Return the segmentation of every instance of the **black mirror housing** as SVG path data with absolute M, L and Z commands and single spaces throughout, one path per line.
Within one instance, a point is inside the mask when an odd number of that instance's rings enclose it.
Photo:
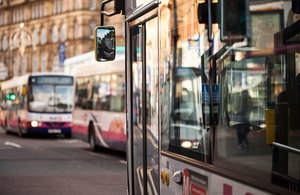
M 299 14 L 300 14 L 300 0 L 292 0 L 292 9 L 294 13 Z
M 95 50 L 95 57 L 96 61 L 102 62 L 107 61 L 111 61 L 115 59 L 116 49 L 115 29 L 113 26 L 99 26 L 95 28 L 95 36 L 94 40 L 95 46 L 94 44 Z

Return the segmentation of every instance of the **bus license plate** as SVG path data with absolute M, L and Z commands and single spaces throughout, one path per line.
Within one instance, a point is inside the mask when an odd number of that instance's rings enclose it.
M 48 129 L 48 133 L 61 133 L 61 129 Z

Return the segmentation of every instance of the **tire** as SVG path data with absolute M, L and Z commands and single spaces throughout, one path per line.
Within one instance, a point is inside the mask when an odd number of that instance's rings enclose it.
M 72 138 L 72 133 L 70 132 L 71 133 L 66 133 L 64 134 L 64 138 L 68 139 Z
M 96 143 L 96 139 L 94 125 L 92 124 L 90 124 L 89 129 L 89 136 L 88 136 L 90 148 L 92 151 L 97 151 L 98 147 Z
M 23 136 L 24 138 L 24 135 L 21 128 L 20 123 L 20 118 L 18 121 L 18 136 L 22 138 Z
M 4 127 L 3 127 L 5 132 L 7 135 L 11 133 L 10 132 L 8 129 L 7 119 L 5 119 L 5 123 Z

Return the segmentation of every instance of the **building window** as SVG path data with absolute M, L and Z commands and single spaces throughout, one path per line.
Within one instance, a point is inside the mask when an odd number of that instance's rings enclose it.
M 20 41 L 21 43 L 21 37 L 19 38 L 16 36 L 14 36 L 12 40 L 12 47 L 13 49 L 17 49 L 19 46 Z
M 15 10 L 13 10 L 12 13 L 12 22 L 15 23 L 15 18 L 16 20 L 15 14 Z
M 22 21 L 26 20 L 27 19 L 26 12 L 27 11 L 23 11 L 27 9 L 25 8 L 23 8 L 21 12 L 23 13 L 23 20 Z
M 94 30 L 96 26 L 95 22 L 93 20 L 90 24 L 90 38 L 93 39 L 94 37 Z
M 22 75 L 26 74 L 27 66 L 27 60 L 26 56 L 22 56 L 21 61 L 21 75 Z
M 0 62 L 0 80 L 3 80 L 7 78 L 8 74 L 8 69 L 4 63 Z
M 62 0 L 54 0 L 53 3 L 53 14 L 58 14 L 63 12 L 64 10 L 64 1 Z
M 60 9 L 60 13 L 64 12 L 64 1 L 62 0 L 60 0 L 60 5 L 61 3 Z
M 36 47 L 38 43 L 38 34 L 36 29 L 34 29 L 34 31 L 32 33 L 32 43 L 33 47 Z
M 52 29 L 52 42 L 55 43 L 58 41 L 58 27 L 55 25 Z
M 39 16 L 42 17 L 44 16 L 43 11 L 43 5 L 41 3 L 39 6 Z
M 34 5 L 33 7 L 32 5 L 31 10 L 31 18 L 34 19 L 35 17 Z
M 95 10 L 96 8 L 96 0 L 92 0 L 88 1 L 90 2 L 90 10 Z
M 66 27 L 67 29 L 66 24 L 64 24 L 61 26 L 60 33 L 60 39 L 61 41 L 65 41 L 67 38 L 67 31 Z
M 7 37 L 5 34 L 2 39 L 2 47 L 4 51 L 8 49 L 8 44 Z
M 47 13 L 46 6 L 47 5 L 43 4 L 43 16 L 47 16 Z
M 46 72 L 47 70 L 47 54 L 43 53 L 41 56 L 41 72 Z
M 33 73 L 37 72 L 37 57 L 38 56 L 34 55 L 32 57 L 32 71 Z
M 0 14 L 0 26 L 2 26 L 6 24 L 6 21 L 5 14 L 6 13 L 2 12 Z
M 57 4 L 56 0 L 53 2 L 53 5 L 52 10 L 53 14 L 54 14 L 58 13 L 56 11 L 57 7 L 56 9 L 57 5 Z
M 14 76 L 18 76 L 18 70 L 19 60 L 19 56 L 18 56 L 14 58 L 13 59 L 13 74 Z
M 47 28 L 42 28 L 41 33 L 41 43 L 42 45 L 46 43 L 47 42 L 46 29 Z
M 63 71 L 62 68 L 61 66 L 60 68 L 59 61 L 59 56 L 57 55 L 55 55 L 54 59 L 53 57 L 52 67 L 52 71 L 55 72 L 59 72 Z
M 78 37 L 78 24 L 75 20 L 74 27 L 74 39 L 77 39 Z
M 35 5 L 35 12 L 36 18 L 40 18 L 41 17 L 39 12 L 39 8 L 38 5 Z
M 79 4 L 78 0 L 74 0 L 74 8 L 75 10 L 79 9 Z
M 15 15 L 14 13 L 15 17 L 15 22 L 18 22 L 19 20 L 19 14 L 17 8 L 15 11 Z

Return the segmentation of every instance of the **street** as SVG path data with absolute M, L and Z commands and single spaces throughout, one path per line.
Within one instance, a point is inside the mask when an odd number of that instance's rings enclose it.
M 19 194 L 25 195 L 56 194 L 68 194 L 77 195 L 82 194 L 86 195 L 91 194 L 103 194 L 107 195 L 122 194 L 126 194 L 126 154 L 105 149 L 101 149 L 96 153 L 89 150 L 88 144 L 76 139 L 66 139 L 59 137 L 30 137 L 21 138 L 13 134 L 6 135 L 2 129 L 0 129 L 0 195 Z

